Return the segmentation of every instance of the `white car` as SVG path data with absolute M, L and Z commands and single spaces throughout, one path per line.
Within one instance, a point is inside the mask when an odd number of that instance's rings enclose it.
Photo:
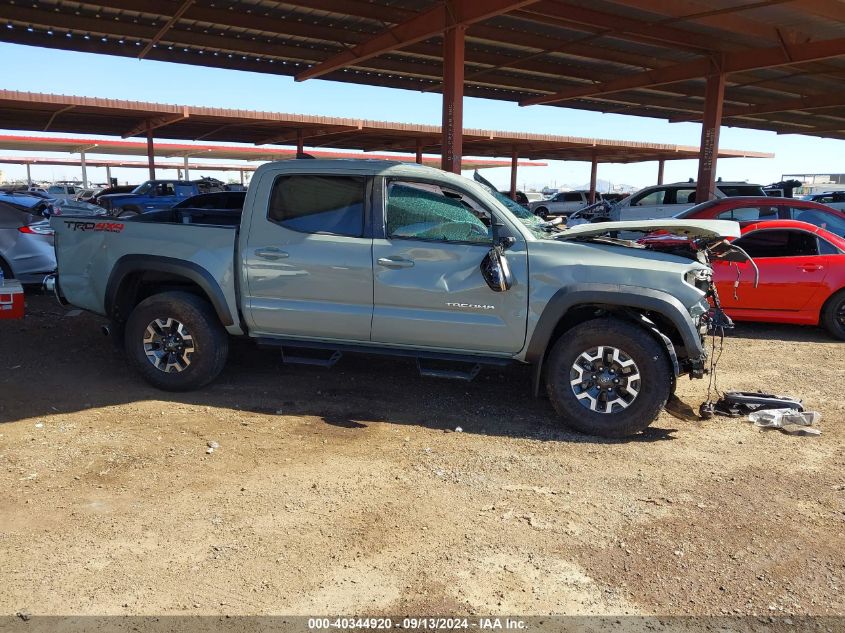
M 52 198 L 58 200 L 74 199 L 83 190 L 81 186 L 64 183 L 59 183 L 48 186 L 46 193 Z
M 560 216 L 566 216 L 590 204 L 589 201 L 589 191 L 582 191 L 577 191 L 559 192 L 549 199 L 545 200 L 529 202 L 529 209 L 537 215 L 543 218 L 552 218 Z M 601 201 L 601 195 L 596 192 L 596 202 Z
M 644 188 L 614 205 L 611 211 L 611 220 L 637 220 L 669 218 L 696 205 L 696 195 L 697 183 L 693 181 L 677 183 L 657 185 Z M 762 186 L 745 182 L 737 182 L 717 181 L 715 192 L 716 198 L 723 198 L 741 196 L 766 196 Z

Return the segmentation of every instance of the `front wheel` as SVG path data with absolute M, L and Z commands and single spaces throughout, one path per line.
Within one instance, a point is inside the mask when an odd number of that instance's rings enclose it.
M 228 337 L 210 304 L 200 297 L 184 292 L 165 292 L 146 298 L 132 311 L 127 322 L 124 335 L 125 348 L 128 359 L 149 383 L 161 389 L 169 391 L 184 391 L 199 388 L 210 382 L 219 375 L 225 365 L 228 353 Z
M 649 333 L 637 326 L 622 320 L 613 318 L 599 318 L 581 324 L 564 333 L 556 342 L 549 355 L 546 377 L 547 390 L 553 407 L 569 426 L 586 434 L 612 438 L 625 437 L 642 431 L 654 421 L 668 400 L 672 387 L 672 376 L 667 352 Z
M 834 337 L 845 340 L 845 289 L 843 289 L 833 295 L 826 303 L 822 311 L 820 322 Z

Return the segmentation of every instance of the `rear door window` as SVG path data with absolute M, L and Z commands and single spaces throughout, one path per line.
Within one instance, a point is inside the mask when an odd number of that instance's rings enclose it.
M 669 190 L 667 198 L 672 198 L 665 201 L 666 204 L 695 204 L 696 196 L 696 188 L 678 188 L 680 189 Z
M 574 193 L 570 193 L 564 194 L 563 201 L 566 202 L 583 202 L 584 199 L 582 194 L 578 192 Z
M 366 179 L 361 176 L 303 175 L 279 176 L 274 183 L 268 211 L 268 219 L 288 229 L 305 233 L 317 233 L 359 237 L 363 236 Z
M 725 185 L 717 184 L 717 188 L 727 197 L 748 196 L 761 196 L 765 195 L 761 187 L 754 185 Z
M 739 207 L 727 210 L 722 212 L 716 216 L 719 219 L 732 220 L 740 222 L 748 221 L 769 220 L 778 219 L 778 207 L 766 205 L 767 206 L 759 206 Z

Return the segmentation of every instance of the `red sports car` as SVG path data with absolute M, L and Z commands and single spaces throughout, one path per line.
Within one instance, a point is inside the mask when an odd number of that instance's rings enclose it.
M 803 222 L 788 220 L 776 220 L 753 223 L 743 227 L 741 237 L 732 242 L 744 249 L 759 268 L 759 284 L 754 288 L 755 274 L 751 263 L 733 263 L 717 260 L 713 262 L 714 276 L 722 306 L 727 314 L 736 320 L 773 322 L 823 326 L 836 337 L 845 340 L 845 240 L 827 230 Z
M 796 220 L 809 223 L 827 230 L 839 236 L 845 236 L 845 212 L 833 208 L 820 203 L 790 198 L 766 197 L 733 197 L 708 201 L 695 206 L 677 215 L 678 219 L 715 219 L 734 220 L 741 223 L 769 220 Z

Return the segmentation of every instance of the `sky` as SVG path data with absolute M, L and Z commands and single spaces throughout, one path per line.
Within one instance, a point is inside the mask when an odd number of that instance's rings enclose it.
M 441 98 L 438 94 L 317 80 L 297 82 L 288 77 L 0 43 L 0 64 L 4 70 L 3 89 L 203 106 L 383 120 L 397 123 L 441 124 Z M 665 120 L 545 106 L 520 107 L 512 102 L 465 98 L 463 127 L 661 143 L 699 145 L 701 126 L 696 123 L 669 123 Z M 845 172 L 845 141 L 727 127 L 722 127 L 720 147 L 776 153 L 774 159 L 720 159 L 717 174 L 725 180 L 745 180 L 765 185 L 780 180 L 782 174 Z M 590 163 L 571 161 L 548 161 L 549 167 L 521 168 L 518 178 L 519 189 L 584 185 L 589 182 Z M 657 162 L 633 164 L 600 164 L 597 178 L 614 183 L 642 187 L 656 183 Z M 697 160 L 667 161 L 664 182 L 683 181 L 697 176 Z M 57 180 L 79 178 L 82 171 L 67 167 L 33 166 L 33 179 Z M 509 168 L 484 169 L 484 176 L 503 189 L 509 186 Z M 112 174 L 123 181 L 139 182 L 147 176 L 144 170 L 115 169 Z M 0 165 L 6 179 L 25 178 L 24 166 Z M 105 168 L 88 168 L 89 180 L 104 182 Z M 234 175 L 202 169 L 202 175 L 214 175 L 226 181 Z M 175 171 L 159 171 L 160 177 L 176 177 Z M 43 153 L 37 155 L 69 157 L 65 154 Z M 4 155 L 23 154 L 3 150 Z

